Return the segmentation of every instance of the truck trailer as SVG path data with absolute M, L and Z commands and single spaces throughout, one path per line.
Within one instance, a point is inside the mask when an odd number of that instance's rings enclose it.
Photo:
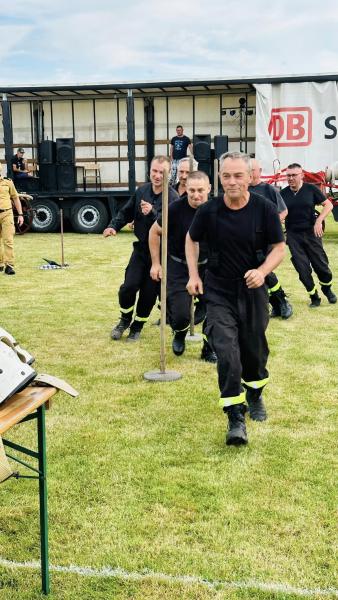
M 329 81 L 337 87 L 338 75 L 311 75 L 182 81 L 118 83 L 74 85 L 22 86 L 0 87 L 2 98 L 2 118 L 1 123 L 3 143 L 0 147 L 0 160 L 7 165 L 7 176 L 12 177 L 11 159 L 17 148 L 23 147 L 34 176 L 15 182 L 19 190 L 31 194 L 34 212 L 32 230 L 42 232 L 57 231 L 60 225 L 60 210 L 76 232 L 100 233 L 120 206 L 134 193 L 136 187 L 147 181 L 151 159 L 158 154 L 169 155 L 170 143 L 178 124 L 183 125 L 185 134 L 195 142 L 209 138 L 210 151 L 207 160 L 213 162 L 215 136 L 221 136 L 227 149 L 255 153 L 260 139 L 256 139 L 261 93 L 270 85 L 275 91 L 286 85 L 303 87 L 311 83 L 324 84 Z M 295 117 L 286 117 L 300 132 L 299 110 Z M 268 160 L 267 175 L 274 170 L 274 161 Z M 328 130 L 331 135 L 334 129 L 331 113 Z M 276 128 L 280 123 L 275 117 L 273 135 L 280 133 Z

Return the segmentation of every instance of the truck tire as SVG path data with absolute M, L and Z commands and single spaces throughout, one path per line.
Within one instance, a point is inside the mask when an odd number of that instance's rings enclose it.
M 71 209 L 70 216 L 71 224 L 74 231 L 81 233 L 101 233 L 107 225 L 108 221 L 108 212 L 103 202 L 95 198 L 93 199 L 82 199 L 77 201 Z
M 33 217 L 31 229 L 35 232 L 53 232 L 57 231 L 60 225 L 60 213 L 58 205 L 52 200 L 47 198 L 48 199 L 39 199 L 32 201 Z

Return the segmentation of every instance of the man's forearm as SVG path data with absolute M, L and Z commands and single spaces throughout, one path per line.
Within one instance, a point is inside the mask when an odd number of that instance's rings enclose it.
M 149 232 L 149 248 L 151 256 L 152 264 L 155 265 L 160 264 L 160 244 L 161 232 L 154 226 L 158 225 L 155 223 L 151 228 Z
M 14 197 L 13 200 L 15 207 L 18 213 L 18 214 L 22 214 L 22 207 L 21 202 L 19 197 Z
M 186 241 L 185 248 L 186 258 L 189 271 L 189 277 L 195 277 L 199 275 L 198 270 L 199 245 L 199 243 L 193 241 L 188 233 L 186 237 Z
M 323 207 L 320 213 L 320 214 L 317 219 L 319 219 L 320 222 L 324 222 L 323 221 L 326 217 L 333 209 L 333 205 L 330 200 L 328 200 L 322 205 Z
M 275 270 L 280 263 L 281 263 L 285 256 L 285 242 L 281 242 L 274 245 L 271 251 L 267 256 L 264 262 L 258 269 L 263 273 L 265 278 L 269 273 Z

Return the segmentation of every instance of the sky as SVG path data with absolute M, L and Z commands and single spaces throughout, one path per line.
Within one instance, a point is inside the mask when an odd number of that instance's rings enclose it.
M 1 9 L 0 38 L 0 84 L 4 86 L 18 85 L 111 83 L 184 80 L 327 73 L 338 73 L 338 2 L 334 0 L 280 0 L 276 2 L 269 0 L 202 0 L 137 0 L 54 0 L 16 0 L 13 5 L 0 0 Z

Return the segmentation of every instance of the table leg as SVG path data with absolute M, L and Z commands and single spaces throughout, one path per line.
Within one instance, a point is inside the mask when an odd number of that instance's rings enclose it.
M 39 482 L 39 501 L 40 523 L 40 535 L 41 557 L 41 566 L 42 588 L 43 593 L 47 595 L 50 591 L 49 578 L 48 540 L 48 520 L 47 497 L 47 471 L 46 448 L 45 414 L 45 406 L 41 405 L 37 410 L 38 415 L 37 419 L 38 439 L 39 469 L 40 473 Z

